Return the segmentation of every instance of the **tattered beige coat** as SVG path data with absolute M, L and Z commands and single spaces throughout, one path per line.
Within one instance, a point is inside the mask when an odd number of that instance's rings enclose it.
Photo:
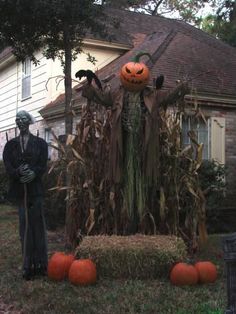
M 156 90 L 151 88 L 145 88 L 143 91 L 143 97 L 145 106 L 147 109 L 145 116 L 144 134 L 142 136 L 143 145 L 142 158 L 143 169 L 142 170 L 145 180 L 149 186 L 155 186 L 158 184 L 159 170 L 159 155 L 160 146 L 159 141 L 160 117 L 159 115 L 161 106 L 165 110 L 167 106 L 177 100 L 177 98 L 183 97 L 187 90 L 186 84 L 181 84 L 170 92 L 164 92 L 160 90 Z M 114 92 L 105 93 L 95 89 L 92 85 L 87 85 L 83 90 L 82 95 L 87 98 L 103 105 L 107 107 L 111 107 L 112 117 L 112 125 L 110 146 L 109 177 L 113 183 L 119 183 L 122 179 L 123 164 L 124 158 L 122 128 L 122 122 L 121 115 L 124 103 L 125 90 L 122 86 Z

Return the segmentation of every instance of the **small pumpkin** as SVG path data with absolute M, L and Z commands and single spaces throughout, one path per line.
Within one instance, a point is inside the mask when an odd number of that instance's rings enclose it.
M 88 259 L 78 259 L 80 260 L 75 260 L 72 264 L 69 271 L 69 280 L 72 284 L 77 285 L 87 285 L 95 283 L 97 278 L 97 272 L 95 263 L 92 260 Z
M 178 263 L 173 267 L 171 271 L 170 276 L 171 283 L 178 286 L 193 285 L 197 284 L 199 277 L 198 278 L 198 273 L 195 267 L 192 265 L 185 263 L 179 262 L 181 263 Z
M 74 260 L 75 260 L 74 255 L 70 254 L 66 255 L 65 253 L 61 252 L 55 252 L 49 260 L 48 265 L 48 277 L 53 280 L 60 281 L 64 279 L 68 276 L 69 270 Z
M 120 72 L 120 80 L 125 89 L 132 92 L 137 92 L 143 90 L 147 85 L 149 81 L 150 73 L 150 72 L 147 66 L 143 63 L 139 61 L 140 57 L 144 55 L 148 55 L 151 58 L 150 54 L 143 52 L 141 52 L 135 56 L 132 61 L 129 62 L 123 65 Z
M 217 270 L 216 265 L 209 261 L 201 261 L 196 263 L 195 264 L 194 266 L 198 272 L 199 276 L 199 282 L 202 283 L 213 283 L 216 281 L 217 277 Z

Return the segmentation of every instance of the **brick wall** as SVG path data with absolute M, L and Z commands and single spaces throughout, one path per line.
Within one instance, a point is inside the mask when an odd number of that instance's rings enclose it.
M 236 111 L 228 111 L 226 114 L 226 153 L 225 151 L 226 157 L 226 163 L 227 179 L 227 183 L 228 187 L 227 190 L 228 192 L 226 205 L 230 207 L 236 207 Z

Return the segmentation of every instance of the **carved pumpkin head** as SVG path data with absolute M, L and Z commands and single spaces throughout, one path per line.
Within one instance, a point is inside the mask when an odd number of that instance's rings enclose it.
M 123 65 L 120 72 L 120 79 L 122 84 L 126 90 L 133 92 L 135 92 L 143 90 L 147 85 L 149 81 L 149 70 L 147 66 L 143 63 L 139 61 L 140 57 L 144 55 L 148 55 L 150 59 L 152 59 L 151 58 L 150 54 L 142 52 L 135 56 L 133 60 Z

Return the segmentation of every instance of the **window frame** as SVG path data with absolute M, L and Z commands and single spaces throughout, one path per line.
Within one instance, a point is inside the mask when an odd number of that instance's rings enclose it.
M 210 117 L 205 117 L 207 121 L 207 125 L 202 118 L 203 125 L 204 124 L 206 125 L 207 133 L 207 141 L 204 143 L 202 144 L 206 144 L 207 142 L 207 150 L 205 154 L 207 156 L 203 156 L 203 160 L 210 160 L 211 156 L 211 143 L 210 139 L 211 135 L 211 121 Z M 191 144 L 191 141 L 189 137 L 189 143 L 184 143 L 183 140 L 184 136 L 183 131 L 183 119 L 186 118 L 188 123 L 187 132 L 191 130 L 191 123 L 190 119 L 194 116 L 192 115 L 191 114 L 186 116 L 182 115 L 181 120 L 181 128 L 182 136 L 181 134 L 182 146 L 183 148 Z M 201 141 L 199 141 L 199 132 L 197 132 L 197 139 L 199 144 L 203 142 Z M 193 128 L 192 130 L 194 130 Z
M 31 88 L 32 90 L 32 84 L 31 86 L 32 80 L 32 69 L 31 62 L 30 58 L 27 57 L 23 62 L 22 60 L 22 68 L 21 87 L 21 101 L 23 101 L 32 97 Z M 29 90 L 27 94 L 25 96 L 24 94 L 27 89 Z
M 52 147 L 49 145 L 52 143 L 52 139 L 50 135 L 52 135 L 51 131 L 51 127 L 48 127 L 44 129 L 44 138 L 46 142 L 48 145 L 48 160 L 51 160 L 52 154 Z

